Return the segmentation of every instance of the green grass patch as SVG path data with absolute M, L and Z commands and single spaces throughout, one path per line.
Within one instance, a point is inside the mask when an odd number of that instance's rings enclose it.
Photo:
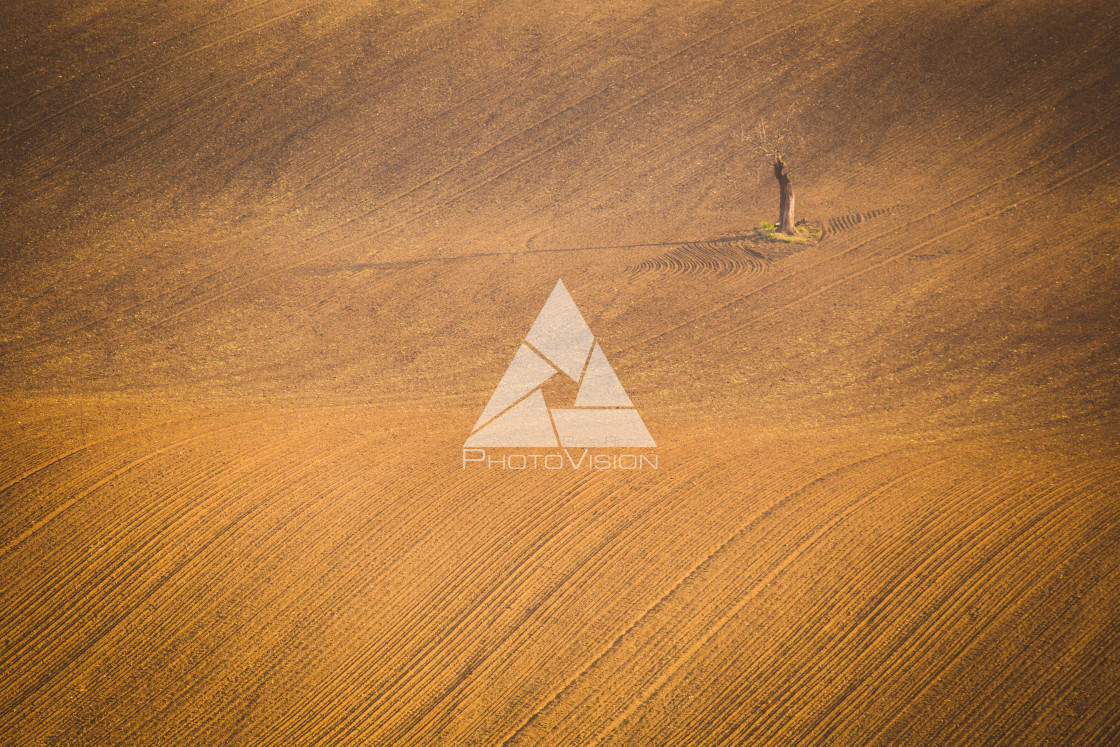
M 804 224 L 795 226 L 795 235 L 788 235 L 780 232 L 774 223 L 764 221 L 758 224 L 754 230 L 755 237 L 761 240 L 789 243 L 814 243 L 820 240 L 823 232 L 821 228 Z

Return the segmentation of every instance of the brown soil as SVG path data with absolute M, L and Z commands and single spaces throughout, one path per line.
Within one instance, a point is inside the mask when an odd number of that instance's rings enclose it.
M 6 8 L 0 93 L 0 742 L 7 744 L 767 744 L 1116 744 L 1120 739 L 1120 377 L 1117 238 L 1120 221 L 1120 10 L 1114 3 L 1033 0 L 606 3 L 59 2 Z M 659 446 L 657 471 L 461 469 L 461 445 L 549 292 L 562 277 Z M 802 245 L 757 241 L 751 229 L 777 216 L 772 170 L 741 137 L 760 120 L 804 134 L 791 159 L 800 215 L 825 230 L 822 241 Z

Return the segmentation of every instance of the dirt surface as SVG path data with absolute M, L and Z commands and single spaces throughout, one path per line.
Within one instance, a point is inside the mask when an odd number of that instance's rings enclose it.
M 5 744 L 826 745 L 1116 744 L 1120 739 L 1120 269 L 1120 7 L 1102 0 L 838 2 L 264 2 L 78 3 L 12 3 L 1 29 L 0 105 L 0 742 Z M 556 280 L 563 279 L 657 444 L 658 470 L 503 470 L 461 466 L 461 446 Z M 790 157 L 799 214 L 825 230 L 815 244 L 763 242 L 751 229 L 777 217 L 774 176 L 743 136 L 760 122 L 802 135 Z M 560 384 L 545 390 L 551 404 L 575 395 Z

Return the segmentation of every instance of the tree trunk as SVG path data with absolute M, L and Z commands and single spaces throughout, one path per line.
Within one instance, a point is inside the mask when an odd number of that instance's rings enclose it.
M 774 172 L 779 184 L 780 193 L 778 230 L 782 233 L 789 235 L 794 235 L 794 212 L 795 198 L 791 180 L 785 170 L 785 165 L 779 155 L 774 165 Z

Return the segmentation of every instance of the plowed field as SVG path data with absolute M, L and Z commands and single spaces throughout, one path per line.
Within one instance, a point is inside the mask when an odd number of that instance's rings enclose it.
M 2 744 L 889 745 L 1120 744 L 1120 7 L 1102 0 L 690 2 L 78 2 L 15 2 L 0 27 L 0 685 Z M 656 469 L 512 469 L 462 462 L 462 445 L 550 291 L 562 279 L 656 443 Z M 819 242 L 770 241 L 755 227 L 778 216 L 772 166 L 748 141 L 759 124 L 788 133 L 798 214 L 823 232 Z M 570 406 L 574 388 L 549 385 L 550 407 Z

